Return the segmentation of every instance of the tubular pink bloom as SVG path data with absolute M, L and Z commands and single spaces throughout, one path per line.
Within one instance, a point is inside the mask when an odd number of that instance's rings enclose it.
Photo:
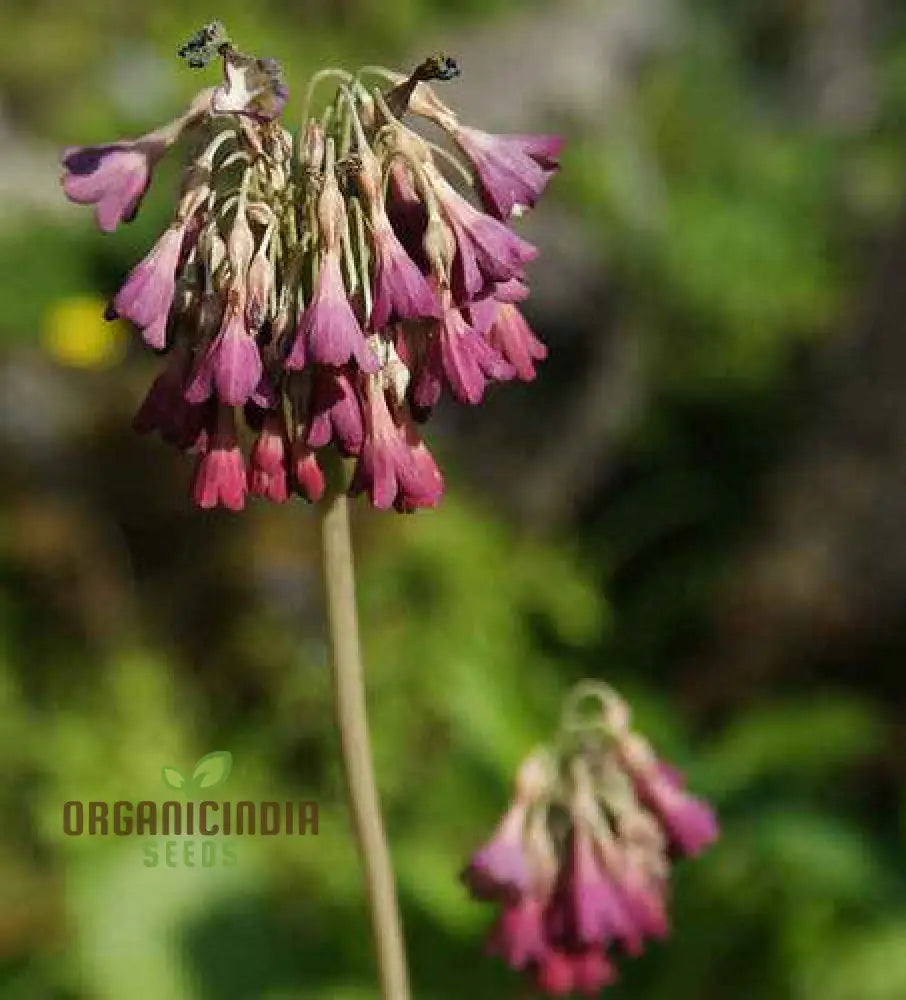
M 179 261 L 186 225 L 185 221 L 171 226 L 163 233 L 147 256 L 132 270 L 114 299 L 108 312 L 108 318 L 121 317 L 131 321 L 142 330 L 144 341 L 154 349 L 162 349 L 166 343 L 167 324 L 175 289 L 175 273 Z
M 576 980 L 572 958 L 565 953 L 549 949 L 536 966 L 535 977 L 537 988 L 549 996 L 568 996 L 576 986 Z
M 616 981 L 617 975 L 614 965 L 600 949 L 590 949 L 572 958 L 574 984 L 573 989 L 582 995 L 593 997 L 597 996 L 602 988 Z
M 365 343 L 364 335 L 347 296 L 341 272 L 340 259 L 336 252 L 328 252 L 322 258 L 313 297 L 299 320 L 293 345 L 285 363 L 286 369 L 299 370 L 309 363 L 339 367 L 354 359 L 363 372 L 375 372 L 378 367 L 377 360 Z
M 119 223 L 132 221 L 150 183 L 155 165 L 188 125 L 196 121 L 208 112 L 213 89 L 206 89 L 198 93 L 183 114 L 161 128 L 138 139 L 85 147 L 68 147 L 62 154 L 63 175 L 61 181 L 66 196 L 75 203 L 96 205 L 97 226 L 104 232 L 113 232 Z
M 264 417 L 264 422 L 251 452 L 248 469 L 248 488 L 250 493 L 277 503 L 285 503 L 289 496 L 288 467 L 287 469 L 288 449 L 282 419 L 278 413 L 270 412 Z
M 432 454 L 416 430 L 414 422 L 409 414 L 401 408 L 397 408 L 395 419 L 409 454 L 414 470 L 414 481 L 419 485 L 415 491 L 401 490 L 395 505 L 396 509 L 402 512 L 411 512 L 421 507 L 435 507 L 443 494 L 444 486 L 443 477 Z
M 408 511 L 419 508 L 436 506 L 439 501 L 443 486 L 439 473 L 426 449 L 420 453 L 413 428 L 411 435 L 395 421 L 388 406 L 385 391 L 376 377 L 367 379 L 364 398 L 365 435 L 350 489 L 351 496 L 366 491 L 373 505 L 380 509 L 388 509 L 393 506 Z
M 632 922 L 643 936 L 659 939 L 666 937 L 669 931 L 669 924 L 665 904 L 663 887 L 653 880 L 627 864 L 619 877 L 619 886 L 626 910 Z M 632 951 L 628 944 L 627 950 Z
M 244 507 L 247 484 L 245 466 L 236 438 L 234 413 L 231 407 L 221 405 L 218 409 L 216 425 L 205 452 L 200 458 L 196 470 L 193 491 L 195 503 L 203 509 L 210 509 L 220 505 L 232 511 L 238 511 Z
M 688 856 L 696 856 L 719 837 L 719 828 L 715 813 L 707 803 L 685 792 L 674 771 L 661 765 L 653 772 L 647 772 L 637 777 L 640 795 L 661 818 L 674 846 Z
M 587 949 L 577 953 L 567 953 L 549 949 L 536 968 L 535 978 L 538 989 L 549 996 L 565 996 L 575 993 L 592 997 L 597 996 L 602 988 L 616 981 L 617 977 L 616 969 L 603 952 L 599 949 Z
M 389 221 L 373 230 L 373 246 L 375 254 L 374 287 L 374 302 L 369 324 L 372 330 L 378 331 L 400 320 L 439 317 L 441 313 L 436 294 L 422 273 L 406 252 L 390 225 Z
M 641 801 L 657 815 L 667 832 L 672 848 L 688 856 L 695 856 L 716 840 L 720 834 L 716 814 L 708 804 L 685 791 L 682 777 L 677 770 L 658 760 L 630 738 L 620 745 L 621 758 L 632 778 Z
M 312 503 L 316 502 L 323 496 L 326 486 L 324 474 L 318 462 L 315 453 L 298 437 L 293 443 L 292 452 L 293 471 L 299 492 Z
M 254 396 L 262 383 L 263 367 L 258 346 L 253 336 L 246 331 L 244 303 L 241 294 L 233 290 L 230 294 L 220 330 L 208 348 L 186 390 L 186 397 L 189 402 L 198 403 L 208 398 L 215 391 L 220 402 L 233 406 L 242 406 Z
M 155 380 L 133 420 L 132 426 L 137 433 L 144 434 L 158 431 L 165 441 L 183 450 L 196 445 L 209 413 L 208 406 L 191 404 L 184 398 L 184 389 L 191 365 L 191 354 L 183 345 L 177 345 L 172 352 L 163 371 Z
M 453 132 L 454 139 L 475 167 L 483 202 L 488 211 L 503 220 L 509 219 L 517 207 L 533 207 L 558 167 L 558 159 L 563 147 L 563 138 L 552 135 L 511 134 L 495 135 L 458 124 Z
M 517 307 L 507 302 L 502 302 L 497 310 L 496 316 L 486 335 L 488 343 L 513 367 L 519 379 L 526 382 L 532 381 L 536 376 L 534 363 L 546 359 L 548 351 L 546 347 L 535 335 Z
M 641 935 L 632 922 L 620 889 L 608 872 L 603 869 L 597 856 L 590 832 L 580 823 L 573 831 L 571 883 L 574 929 L 578 943 L 588 946 L 605 945 L 612 941 L 621 941 L 630 953 L 636 954 L 641 951 Z
M 491 295 L 486 295 L 469 303 L 466 311 L 468 315 L 469 324 L 475 332 L 484 337 L 487 333 L 497 316 L 501 303 Z
M 501 820 L 492 838 L 474 854 L 461 877 L 476 899 L 489 900 L 499 899 L 516 902 L 530 891 L 532 884 L 532 873 L 525 847 L 526 803 L 516 799 Z
M 471 326 L 482 336 L 486 335 L 491 326 L 497 317 L 499 309 L 502 303 L 515 303 L 525 300 L 529 294 L 528 286 L 521 279 L 514 278 L 507 282 L 494 284 L 488 293 L 470 302 L 467 309 Z
M 515 370 L 499 353 L 466 322 L 460 310 L 448 307 L 443 318 L 428 334 L 427 349 L 416 372 L 413 384 L 413 399 L 418 407 L 431 407 L 437 403 L 444 381 L 460 402 L 474 404 L 481 403 L 487 382 L 494 380 L 504 381 L 513 377 Z
M 621 941 L 630 953 L 636 954 L 641 951 L 642 936 L 632 922 L 619 886 L 602 867 L 596 853 L 591 833 L 584 822 L 580 821 L 574 826 L 570 839 L 568 861 L 561 873 L 561 878 L 548 916 L 549 928 L 554 940 L 568 949 L 604 946 L 613 941 Z
M 168 148 L 166 140 L 152 134 L 141 139 L 89 147 L 70 147 L 63 151 L 62 162 L 65 171 L 61 181 L 66 196 L 77 204 L 94 204 L 98 228 L 105 233 L 113 232 L 120 222 L 129 222 L 135 217 L 142 199 L 150 183 L 154 166 Z
M 537 249 L 517 235 L 499 220 L 478 210 L 434 171 L 431 175 L 444 214 L 454 234 L 457 247 L 452 276 L 453 290 L 458 302 L 471 301 L 489 290 L 489 286 L 522 277 L 525 264 L 537 257 Z
M 318 368 L 313 371 L 310 401 L 309 424 L 305 440 L 309 448 L 325 447 L 333 440 L 346 455 L 356 455 L 360 452 L 364 435 L 362 405 L 352 383 L 352 376 L 343 370 Z
M 544 903 L 532 894 L 526 894 L 516 901 L 505 905 L 488 941 L 488 952 L 503 959 L 509 966 L 517 970 L 525 968 L 529 963 L 542 961 L 548 949 L 544 931 Z
M 252 332 L 259 331 L 268 317 L 271 297 L 275 282 L 274 268 L 267 256 L 264 244 L 260 248 L 253 257 L 246 279 L 246 302 L 245 313 L 247 329 Z

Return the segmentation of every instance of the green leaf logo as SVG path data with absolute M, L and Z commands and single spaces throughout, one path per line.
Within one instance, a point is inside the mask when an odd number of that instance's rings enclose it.
M 162 775 L 165 785 L 170 788 L 176 790 L 185 790 L 186 784 L 186 778 L 178 768 L 167 766 L 162 769 Z
M 208 790 L 223 784 L 227 779 L 230 773 L 232 765 L 232 756 L 230 751 L 222 750 L 208 753 L 196 762 L 192 776 L 192 782 L 197 790 Z

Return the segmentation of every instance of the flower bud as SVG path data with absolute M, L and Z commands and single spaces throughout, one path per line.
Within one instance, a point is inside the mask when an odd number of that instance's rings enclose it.
M 227 252 L 232 280 L 236 283 L 241 282 L 247 275 L 255 249 L 255 241 L 244 212 L 238 212 L 227 241 Z
M 257 251 L 248 270 L 246 282 L 246 323 L 249 330 L 254 332 L 260 329 L 269 313 L 275 279 L 274 268 L 268 256 L 266 240 L 261 245 Z
M 552 784 L 552 764 L 549 754 L 543 750 L 536 750 L 519 765 L 515 780 L 516 796 L 518 800 L 529 803 L 539 802 L 549 794 Z
M 423 243 L 425 254 L 435 277 L 442 287 L 450 287 L 450 276 L 456 251 L 456 241 L 452 231 L 439 212 L 432 206 L 428 214 L 428 222 Z
M 313 120 L 308 123 L 303 134 L 300 145 L 300 156 L 301 164 L 305 169 L 319 174 L 323 169 L 326 147 L 326 139 L 324 130 L 318 122 Z
M 335 251 L 339 249 L 346 226 L 346 212 L 344 200 L 341 194 L 334 172 L 332 170 L 325 173 L 322 189 L 318 199 L 317 210 L 317 216 L 322 246 L 329 251 Z

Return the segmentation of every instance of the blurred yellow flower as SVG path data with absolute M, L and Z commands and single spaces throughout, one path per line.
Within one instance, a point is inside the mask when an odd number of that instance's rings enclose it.
M 52 304 L 45 317 L 42 333 L 42 344 L 45 351 L 57 363 L 75 368 L 94 369 L 114 366 L 123 359 L 128 341 L 128 332 L 124 323 L 119 321 L 109 322 L 104 319 L 105 302 L 96 296 L 79 296 L 62 299 Z

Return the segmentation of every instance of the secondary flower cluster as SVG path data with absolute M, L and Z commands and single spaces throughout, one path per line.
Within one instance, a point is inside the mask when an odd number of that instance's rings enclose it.
M 473 856 L 462 877 L 476 899 L 494 901 L 502 908 L 487 947 L 515 969 L 530 969 L 538 989 L 549 996 L 594 995 L 617 978 L 613 957 L 619 951 L 636 957 L 647 939 L 667 936 L 667 894 L 671 855 L 696 855 L 718 837 L 717 821 L 709 805 L 685 792 L 680 774 L 657 758 L 648 743 L 631 729 L 628 708 L 616 694 L 602 685 L 586 684 L 577 688 L 566 714 L 558 752 L 543 747 L 529 756 L 518 769 L 513 800 L 490 841 Z M 579 714 L 580 701 L 594 704 L 595 712 Z
M 524 268 L 537 250 L 512 230 L 510 219 L 535 202 L 555 170 L 561 141 L 550 135 L 490 135 L 464 125 L 428 84 L 457 74 L 455 62 L 443 57 L 429 59 L 408 76 L 371 68 L 384 87 L 366 88 L 361 74 L 328 69 L 314 77 L 307 96 L 304 128 L 295 140 L 278 119 L 288 96 L 277 63 L 240 54 L 215 23 L 180 51 L 196 67 L 214 55 L 223 61 L 224 83 L 201 92 L 175 121 L 136 140 L 65 150 L 63 190 L 72 201 L 95 205 L 98 226 L 107 233 L 135 216 L 159 159 L 182 137 L 189 151 L 174 217 L 147 256 L 133 269 L 110 305 L 107 316 L 129 319 L 167 360 L 135 418 L 135 427 L 198 455 L 193 495 L 198 506 L 241 509 L 248 493 L 282 503 L 294 492 L 315 501 L 326 487 L 320 451 L 330 445 L 356 461 L 349 492 L 367 494 L 374 506 L 408 511 L 437 504 L 444 489 L 441 473 L 417 430 L 445 391 L 463 403 L 478 404 L 489 382 L 532 378 L 546 351 L 516 306 L 528 293 Z M 413 117 L 439 124 L 465 159 L 432 143 L 403 121 Z M 340 82 L 334 99 L 318 121 L 307 114 L 314 86 L 326 78 Z M 255 436 L 247 461 L 240 448 L 239 413 Z M 451 176 L 477 189 L 481 208 L 451 182 Z

